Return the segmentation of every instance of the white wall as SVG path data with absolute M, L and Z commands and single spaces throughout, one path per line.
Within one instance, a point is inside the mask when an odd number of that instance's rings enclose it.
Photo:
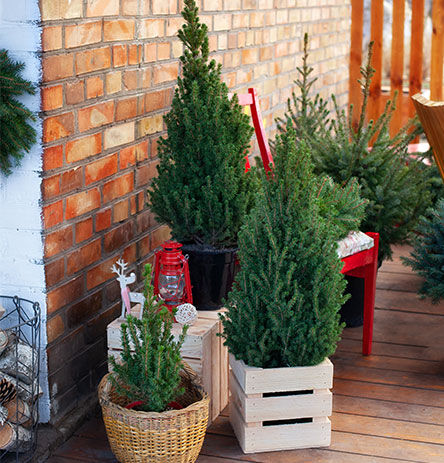
M 40 401 L 40 420 L 46 423 L 49 419 L 49 399 L 47 379 L 46 344 L 46 304 L 41 211 L 41 174 L 42 168 L 41 121 L 39 118 L 35 124 L 39 140 L 23 159 L 20 167 L 14 169 L 9 178 L 0 173 L 0 295 L 13 295 L 39 302 L 42 313 L 41 385 L 44 390 L 44 395 Z M 39 0 L 0 0 L 0 49 L 8 49 L 12 58 L 25 63 L 24 77 L 36 84 L 41 80 L 40 38 L 41 34 L 39 4 Z M 26 95 L 20 99 L 28 108 L 37 113 L 40 109 L 40 90 L 34 96 Z

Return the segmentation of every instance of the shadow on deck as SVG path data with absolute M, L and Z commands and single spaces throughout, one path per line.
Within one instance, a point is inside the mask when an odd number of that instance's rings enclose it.
M 332 423 L 332 445 L 327 449 L 298 450 L 246 455 L 242 453 L 234 436 L 226 413 L 219 417 L 208 431 L 198 463 L 233 463 L 241 461 L 263 463 L 297 463 L 301 462 L 332 463 L 444 462 L 444 304 L 434 305 L 426 300 L 420 300 L 416 294 L 421 280 L 400 262 L 399 256 L 408 254 L 408 248 L 397 248 L 394 255 L 394 261 L 385 263 L 378 272 L 374 334 L 373 353 L 369 358 L 361 355 L 362 328 L 351 328 L 344 331 L 342 340 L 332 360 L 334 364 L 334 397 Z M 117 462 L 109 449 L 101 419 L 97 418 L 87 423 L 49 459 L 47 463 L 104 462 Z

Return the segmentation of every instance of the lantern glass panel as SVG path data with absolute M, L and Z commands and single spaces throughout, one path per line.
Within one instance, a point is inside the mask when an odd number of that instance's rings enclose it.
M 168 304 L 173 305 L 177 305 L 181 303 L 183 297 L 185 286 L 185 281 L 184 274 L 172 275 L 166 275 L 160 272 L 159 279 L 159 293 L 163 300 Z

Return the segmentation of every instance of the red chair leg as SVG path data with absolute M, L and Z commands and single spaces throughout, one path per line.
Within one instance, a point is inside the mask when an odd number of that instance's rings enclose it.
M 374 237 L 374 255 L 373 262 L 365 267 L 364 274 L 365 283 L 364 296 L 364 315 L 363 338 L 363 344 L 362 349 L 363 355 L 370 355 L 372 348 L 373 327 L 374 313 L 375 297 L 378 262 L 378 251 L 379 237 L 376 233 Z

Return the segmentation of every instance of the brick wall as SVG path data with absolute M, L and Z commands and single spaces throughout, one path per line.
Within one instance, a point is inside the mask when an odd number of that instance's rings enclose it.
M 168 229 L 157 224 L 145 206 L 147 185 L 156 173 L 156 142 L 163 133 L 162 115 L 168 110 L 179 69 L 180 44 L 176 36 L 181 21 L 179 0 L 40 0 L 42 19 L 43 76 L 42 93 L 43 124 L 43 213 L 45 232 L 45 260 L 48 313 L 48 362 L 53 419 L 74 407 L 81 396 L 93 391 L 105 371 L 106 353 L 105 327 L 119 312 L 119 290 L 109 269 L 117 257 L 123 257 L 139 277 L 143 265 L 151 258 L 153 250 L 168 237 Z M 318 88 L 338 94 L 339 103 L 345 103 L 348 82 L 349 0 L 204 0 L 200 18 L 209 26 L 212 56 L 224 65 L 224 79 L 235 91 L 245 91 L 248 86 L 255 86 L 258 90 L 267 130 L 273 132 L 273 119 L 282 113 L 296 77 L 295 69 L 300 63 L 302 35 L 306 31 L 311 34 L 312 61 L 319 77 Z

